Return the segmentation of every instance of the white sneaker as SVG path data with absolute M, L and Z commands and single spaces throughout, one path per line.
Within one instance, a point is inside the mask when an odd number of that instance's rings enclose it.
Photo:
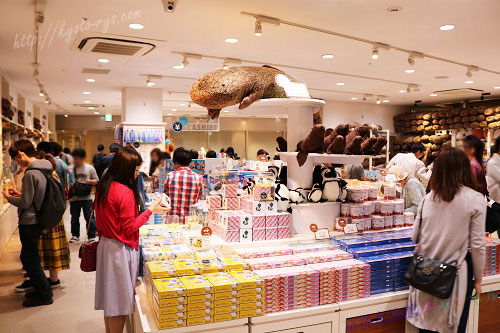
M 97 240 L 97 237 L 95 237 L 88 239 L 89 244 L 90 243 L 95 242 L 97 242 L 98 238 Z
M 69 243 L 73 243 L 81 241 L 80 240 L 80 238 L 78 237 L 73 236 L 70 240 Z

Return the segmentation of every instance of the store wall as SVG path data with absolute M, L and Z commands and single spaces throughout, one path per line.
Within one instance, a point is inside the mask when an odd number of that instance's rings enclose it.
M 86 162 L 92 164 L 92 159 L 93 155 L 97 152 L 97 147 L 99 144 L 103 144 L 105 148 L 105 153 L 109 155 L 109 147 L 114 141 L 114 131 L 108 130 L 95 130 L 91 131 L 87 131 L 87 134 L 83 136 L 83 148 L 87 151 L 87 155 Z
M 357 122 L 361 124 L 368 123 L 374 123 L 380 125 L 385 129 L 388 129 L 392 132 L 394 132 L 393 119 L 394 116 L 400 113 L 407 112 L 410 108 L 407 106 L 396 106 L 380 104 L 366 103 L 338 102 L 336 101 L 327 101 L 323 109 L 323 123 L 328 127 L 334 127 L 341 123 Z

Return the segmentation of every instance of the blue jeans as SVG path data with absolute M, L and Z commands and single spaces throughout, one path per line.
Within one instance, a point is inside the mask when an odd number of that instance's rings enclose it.
M 83 213 L 86 223 L 86 228 L 89 224 L 91 214 L 92 204 L 92 200 L 80 200 L 76 201 L 70 201 L 71 225 L 71 230 L 72 236 L 80 238 L 80 213 L 83 209 Z M 88 228 L 88 239 L 96 237 L 96 228 L 95 219 L 92 219 Z
M 41 227 L 37 224 L 32 225 L 19 225 L 19 231 L 22 247 L 20 257 L 22 263 L 35 289 L 35 293 L 38 298 L 46 299 L 47 298 L 52 298 L 52 290 L 50 285 L 41 265 L 38 249 L 38 245 L 41 234 Z

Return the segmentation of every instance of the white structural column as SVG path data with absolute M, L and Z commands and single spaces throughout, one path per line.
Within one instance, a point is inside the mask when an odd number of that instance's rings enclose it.
M 122 121 L 124 124 L 145 125 L 156 125 L 163 124 L 162 95 L 162 88 L 141 88 L 127 87 L 122 89 Z

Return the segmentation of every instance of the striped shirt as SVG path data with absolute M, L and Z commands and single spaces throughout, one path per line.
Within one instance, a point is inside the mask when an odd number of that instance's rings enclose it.
M 203 181 L 201 176 L 195 173 L 188 167 L 182 167 L 173 172 L 171 172 L 167 175 L 165 183 L 165 193 L 170 197 L 171 203 L 171 209 L 169 213 L 171 215 L 177 215 L 183 222 L 183 218 L 188 215 L 190 206 L 194 204 L 199 200 L 202 193 L 203 185 Z

